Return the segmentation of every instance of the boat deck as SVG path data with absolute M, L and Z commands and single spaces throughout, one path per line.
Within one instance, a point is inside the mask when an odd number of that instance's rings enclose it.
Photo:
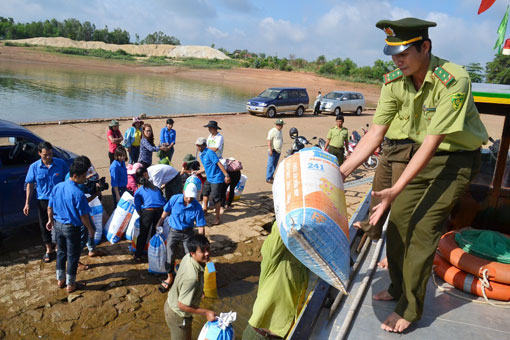
M 375 301 L 371 298 L 374 293 L 387 288 L 390 282 L 387 271 L 378 268 L 369 282 L 366 292 L 346 333 L 345 339 L 394 339 L 401 336 L 410 339 L 510 339 L 510 310 L 470 301 L 474 299 L 480 302 L 485 302 L 482 297 L 477 299 L 472 295 L 459 291 L 435 276 L 436 282 L 448 292 L 444 292 L 437 288 L 432 278 L 428 281 L 424 313 L 422 319 L 414 324 L 403 334 L 388 333 L 380 329 L 380 325 L 394 309 L 396 302 L 392 301 L 388 302 Z M 369 265 L 374 254 L 375 242 L 371 244 L 367 255 L 358 273 L 354 278 L 349 294 L 328 323 L 329 308 L 321 308 L 320 314 L 309 339 L 341 339 L 339 332 L 365 276 L 370 274 Z M 448 294 L 451 290 L 453 294 L 463 297 L 464 299 Z M 385 250 L 380 253 L 385 255 Z

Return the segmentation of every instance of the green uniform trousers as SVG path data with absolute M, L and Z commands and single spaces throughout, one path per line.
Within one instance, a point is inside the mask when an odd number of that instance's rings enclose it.
M 336 156 L 338 161 L 339 165 L 342 165 L 345 159 L 345 151 L 344 147 L 342 147 L 340 148 L 329 145 L 328 148 L 328 152 L 333 155 Z
M 378 192 L 393 186 L 403 172 L 408 163 L 414 154 L 419 149 L 419 144 L 415 143 L 411 143 L 399 144 L 393 141 L 388 142 L 384 141 L 378 167 L 376 169 L 372 186 L 372 192 Z M 380 203 L 380 199 L 372 197 L 370 202 L 369 215 L 365 220 L 361 222 L 361 229 L 373 240 L 377 240 L 381 237 L 382 229 L 387 217 L 389 210 L 384 213 L 376 225 L 369 224 L 369 218 L 372 214 L 373 208 Z
M 170 307 L 166 301 L 164 307 L 165 320 L 170 330 L 172 340 L 192 340 L 192 317 L 182 317 L 176 314 Z
M 388 291 L 397 301 L 395 312 L 406 320 L 411 322 L 419 320 L 422 314 L 427 282 L 431 274 L 433 260 L 437 245 L 451 210 L 480 168 L 480 150 L 472 151 L 447 153 L 438 151 L 425 168 L 411 181 L 395 200 L 392 205 L 387 232 L 387 255 L 391 282 Z

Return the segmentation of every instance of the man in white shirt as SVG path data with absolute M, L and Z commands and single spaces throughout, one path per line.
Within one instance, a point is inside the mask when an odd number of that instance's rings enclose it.
M 150 181 L 158 188 L 164 189 L 165 196 L 168 201 L 173 195 L 177 194 L 182 193 L 182 180 L 179 171 L 169 165 L 165 164 L 157 164 L 149 167 L 147 169 Z
M 282 129 L 285 122 L 281 119 L 277 119 L 275 122 L 275 127 L 271 129 L 268 133 L 267 139 L 268 149 L 268 159 L 266 173 L 266 182 L 273 184 L 273 176 L 279 160 L 281 154 L 283 143 L 283 138 Z
M 221 160 L 224 147 L 224 141 L 223 136 L 217 130 L 221 130 L 216 121 L 209 121 L 209 123 L 203 127 L 207 127 L 210 133 L 210 134 L 207 139 L 207 148 L 215 152 L 217 156 L 218 156 Z

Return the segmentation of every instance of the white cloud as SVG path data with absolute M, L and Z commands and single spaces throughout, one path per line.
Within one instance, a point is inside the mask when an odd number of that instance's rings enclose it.
M 261 20 L 258 25 L 260 32 L 267 42 L 273 43 L 276 42 L 280 42 L 285 43 L 286 41 L 290 41 L 299 43 L 304 41 L 306 37 L 306 32 L 300 26 L 292 24 L 290 21 L 283 20 L 281 19 L 275 20 L 271 17 L 268 17 Z
M 214 27 L 211 27 L 211 26 L 207 28 L 207 32 L 213 36 L 213 37 L 218 38 L 224 38 L 229 36 L 229 34 L 222 31 Z

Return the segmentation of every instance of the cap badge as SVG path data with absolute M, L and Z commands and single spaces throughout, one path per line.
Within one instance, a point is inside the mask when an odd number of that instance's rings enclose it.
M 394 31 L 393 29 L 389 27 L 386 27 L 385 26 L 384 31 L 388 37 L 392 37 L 396 36 Z

